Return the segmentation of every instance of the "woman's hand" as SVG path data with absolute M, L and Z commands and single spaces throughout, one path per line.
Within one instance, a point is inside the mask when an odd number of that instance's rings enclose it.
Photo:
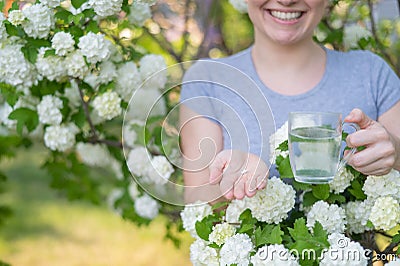
M 210 172 L 210 184 L 219 184 L 220 189 L 225 198 L 230 199 L 242 199 L 246 196 L 251 197 L 256 194 L 257 190 L 265 188 L 267 182 L 267 178 L 269 170 L 268 166 L 256 155 L 236 150 L 224 150 L 217 154 L 217 155 L 209 168 Z
M 357 170 L 367 175 L 383 175 L 388 173 L 394 166 L 400 151 L 395 148 L 399 145 L 396 141 L 396 137 L 391 134 L 383 125 L 369 117 L 359 109 L 353 109 L 350 114 L 346 117 L 344 121 L 358 124 L 360 126 L 360 130 L 349 135 L 346 140 L 348 146 L 352 148 L 363 146 L 366 148 L 350 156 L 348 163 Z

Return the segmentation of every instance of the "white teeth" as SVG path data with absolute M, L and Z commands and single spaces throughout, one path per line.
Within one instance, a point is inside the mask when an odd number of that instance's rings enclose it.
M 287 12 L 275 11 L 271 11 L 271 15 L 279 19 L 284 20 L 291 20 L 299 18 L 301 16 L 301 12 Z

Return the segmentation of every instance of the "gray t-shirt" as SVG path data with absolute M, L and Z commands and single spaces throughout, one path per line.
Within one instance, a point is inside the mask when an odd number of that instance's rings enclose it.
M 338 112 L 345 116 L 354 108 L 360 108 L 370 117 L 375 120 L 400 100 L 400 79 L 389 66 L 378 56 L 368 51 L 359 51 L 339 52 L 326 49 L 327 55 L 327 61 L 325 73 L 319 83 L 313 88 L 305 93 L 292 96 L 283 95 L 271 90 L 263 84 L 256 72 L 251 56 L 251 47 L 241 52 L 223 59 L 213 60 L 209 59 L 198 61 L 186 72 L 181 92 L 181 102 L 203 116 L 208 117 L 223 127 L 224 149 L 238 149 L 253 153 L 261 157 L 264 161 L 269 162 L 269 136 L 284 124 L 288 119 L 288 113 L 292 111 L 317 111 Z

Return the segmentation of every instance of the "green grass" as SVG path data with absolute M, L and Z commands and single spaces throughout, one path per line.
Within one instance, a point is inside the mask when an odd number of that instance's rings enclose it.
M 14 160 L 0 163 L 0 169 L 6 173 L 8 177 L 6 193 L 0 196 L 0 203 L 5 203 L 13 209 L 13 215 L 0 230 L 0 259 L 12 265 L 38 265 L 42 266 L 49 265 L 71 266 L 78 265 L 156 265 L 165 266 L 174 265 L 190 265 L 189 256 L 189 246 L 192 240 L 187 234 L 182 235 L 183 241 L 180 249 L 176 249 L 171 242 L 163 240 L 165 230 L 161 219 L 157 220 L 148 227 L 138 227 L 129 222 L 123 220 L 104 206 L 95 206 L 81 202 L 70 202 L 49 187 L 49 176 L 39 167 L 45 151 L 35 149 L 34 152 L 20 151 Z

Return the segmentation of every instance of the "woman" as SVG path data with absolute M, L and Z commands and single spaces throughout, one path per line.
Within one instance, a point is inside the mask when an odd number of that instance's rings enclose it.
M 366 149 L 351 156 L 348 163 L 364 174 L 382 175 L 388 173 L 392 168 L 400 169 L 400 124 L 396 118 L 400 117 L 400 80 L 385 62 L 377 56 L 367 51 L 338 52 L 326 49 L 313 42 L 313 33 L 325 12 L 328 0 L 248 0 L 248 14 L 254 26 L 255 38 L 253 46 L 235 55 L 216 61 L 235 68 L 249 76 L 258 86 L 268 102 L 277 128 L 281 127 L 286 120 L 290 111 L 329 111 L 347 114 L 345 121 L 356 123 L 360 126 L 361 130 L 350 135 L 347 139 L 347 146 L 352 147 L 366 146 Z M 184 173 L 185 183 L 188 187 L 186 197 L 188 201 L 202 200 L 211 202 L 223 198 L 231 199 L 254 195 L 257 189 L 265 187 L 268 174 L 268 160 L 258 151 L 266 148 L 254 139 L 251 128 L 255 123 L 247 123 L 246 112 L 235 104 L 230 106 L 239 117 L 245 117 L 245 127 L 250 130 L 249 139 L 249 149 L 235 149 L 226 142 L 227 136 L 236 130 L 231 128 L 229 133 L 224 127 L 225 121 L 218 121 L 219 113 L 211 118 L 207 117 L 212 111 L 203 111 L 210 107 L 216 112 L 215 98 L 229 107 L 232 94 L 225 92 L 214 83 L 207 85 L 195 83 L 184 84 L 181 96 L 181 143 L 186 169 Z M 196 74 L 207 72 L 207 67 L 196 64 L 186 76 L 190 80 L 196 80 Z M 187 101 L 196 97 L 207 97 L 213 99 L 214 103 L 197 105 Z M 241 95 L 252 95 L 252 88 Z M 263 140 L 268 141 L 269 134 L 264 134 Z

